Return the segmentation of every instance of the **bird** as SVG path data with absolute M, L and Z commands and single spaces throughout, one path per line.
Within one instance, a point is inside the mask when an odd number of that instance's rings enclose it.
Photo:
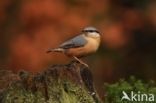
M 66 41 L 60 45 L 56 48 L 51 48 L 46 51 L 48 53 L 53 52 L 57 52 L 62 53 L 69 57 L 72 57 L 73 58 L 81 64 L 86 65 L 84 66 L 89 67 L 88 65 L 81 60 L 79 59 L 81 58 L 93 53 L 94 53 L 98 50 L 100 43 L 101 39 L 101 35 L 100 33 L 95 27 L 89 26 L 90 27 L 85 27 L 80 33 L 80 34 L 73 38 Z

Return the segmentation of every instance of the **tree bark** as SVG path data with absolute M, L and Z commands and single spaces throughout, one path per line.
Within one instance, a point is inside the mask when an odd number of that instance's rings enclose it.
M 50 67 L 46 70 L 41 73 L 36 74 L 34 75 L 30 73 L 25 71 L 21 71 L 19 74 L 15 74 L 11 73 L 12 72 L 1 73 L 3 71 L 0 71 L 0 99 L 0 103 L 100 103 L 100 100 L 94 88 L 93 83 L 92 75 L 88 68 L 84 66 L 81 64 L 74 62 L 69 63 L 71 64 L 65 65 L 54 65 Z M 5 81 L 7 77 L 10 78 L 8 81 Z M 9 75 L 7 76 L 4 79 L 4 75 Z

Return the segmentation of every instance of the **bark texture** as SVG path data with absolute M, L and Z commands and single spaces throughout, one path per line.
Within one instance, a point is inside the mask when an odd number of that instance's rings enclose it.
M 0 71 L 0 103 L 100 103 L 99 99 L 94 89 L 92 76 L 91 73 L 88 68 L 80 64 L 75 62 L 71 62 L 70 64 L 66 65 L 54 65 L 50 67 L 46 70 L 44 72 L 40 73 L 34 75 L 30 73 L 25 71 L 21 71 L 19 74 L 14 74 L 9 71 L 1 70 Z

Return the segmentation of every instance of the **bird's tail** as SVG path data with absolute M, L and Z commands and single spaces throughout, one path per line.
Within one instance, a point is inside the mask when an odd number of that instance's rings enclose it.
M 55 49 L 50 49 L 46 51 L 46 53 L 55 52 L 62 52 L 66 51 L 62 48 L 53 48 Z

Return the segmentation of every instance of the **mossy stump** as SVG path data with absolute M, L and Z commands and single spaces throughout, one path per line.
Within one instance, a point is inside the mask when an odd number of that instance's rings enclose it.
M 80 64 L 75 62 L 71 62 L 70 64 L 66 65 L 54 65 L 49 68 L 43 72 L 34 75 L 30 73 L 25 71 L 21 71 L 18 75 L 12 73 L 12 77 L 16 78 L 11 81 L 7 81 L 0 80 L 0 86 L 6 82 L 9 82 L 7 83 L 6 83 L 5 87 L 1 88 L 0 95 L 0 103 L 99 103 L 99 100 L 97 94 L 96 94 L 93 86 L 92 77 L 90 72 L 88 68 Z M 4 77 L 5 76 L 1 75 L 0 76 Z M 9 74 L 8 78 L 11 75 Z M 4 74 L 6 73 L 1 73 Z

